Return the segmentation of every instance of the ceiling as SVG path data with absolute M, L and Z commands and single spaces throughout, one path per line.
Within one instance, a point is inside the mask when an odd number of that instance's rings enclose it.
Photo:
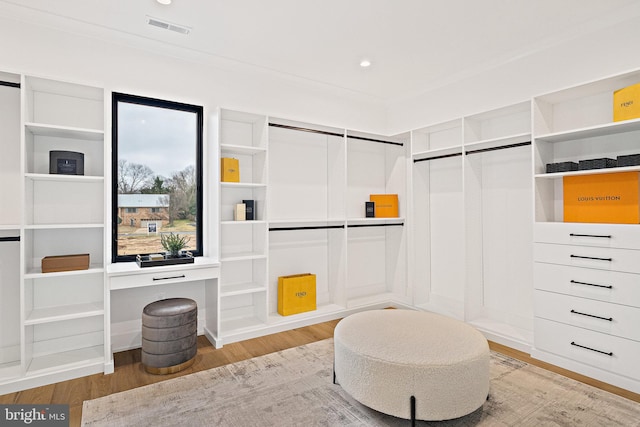
M 0 0 L 0 4 L 21 10 L 23 16 L 36 23 L 147 48 L 181 50 L 190 55 L 231 62 L 237 66 L 256 67 L 293 77 L 342 88 L 385 101 L 416 95 L 602 28 L 619 24 L 640 14 L 639 0 L 313 0 L 175 0 L 168 6 L 149 0 Z M 190 34 L 185 35 L 147 25 L 147 16 L 190 28 Z M 364 57 L 373 63 L 367 69 L 358 65 Z

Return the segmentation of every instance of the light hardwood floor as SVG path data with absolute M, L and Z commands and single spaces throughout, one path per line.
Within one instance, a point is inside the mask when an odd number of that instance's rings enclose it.
M 160 376 L 146 373 L 141 365 L 139 349 L 122 352 L 115 355 L 115 372 L 110 375 L 98 374 L 14 393 L 0 396 L 0 404 L 70 404 L 70 427 L 80 426 L 83 401 L 96 398 L 165 380 L 263 355 L 332 337 L 334 329 L 339 320 L 335 320 L 236 343 L 228 344 L 217 350 L 202 336 L 198 337 L 198 352 L 195 363 L 189 368 L 178 373 Z M 490 349 L 609 391 L 640 403 L 640 394 L 633 393 L 533 359 L 525 353 L 491 342 Z

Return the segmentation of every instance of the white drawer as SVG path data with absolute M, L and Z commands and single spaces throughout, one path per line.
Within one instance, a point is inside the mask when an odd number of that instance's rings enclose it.
M 625 339 L 568 325 L 561 323 L 535 317 L 534 324 L 534 345 L 536 349 L 551 353 L 592 366 L 638 380 L 640 376 L 640 363 L 638 363 L 638 355 L 640 355 L 640 343 L 636 341 Z
M 599 301 L 545 291 L 537 290 L 534 293 L 534 308 L 535 316 L 568 324 L 624 338 L 640 341 L 640 308 Z
M 534 242 L 564 244 L 582 246 L 592 246 L 633 249 L 640 249 L 640 225 L 630 224 L 614 224 L 548 223 L 536 223 L 534 226 Z
M 578 246 L 553 244 L 539 243 L 534 243 L 534 261 L 548 263 L 580 267 L 634 273 L 640 273 L 640 251 L 625 249 L 619 249 L 600 247 Z
M 635 274 L 560 265 L 535 262 L 534 267 L 534 285 L 536 289 L 550 291 L 608 302 L 640 307 L 640 275 Z
M 148 273 L 140 273 L 124 275 L 112 276 L 109 279 L 111 290 L 126 289 L 138 287 L 151 286 L 211 279 L 217 276 L 217 268 L 184 268 L 182 269 L 167 271 L 156 271 Z

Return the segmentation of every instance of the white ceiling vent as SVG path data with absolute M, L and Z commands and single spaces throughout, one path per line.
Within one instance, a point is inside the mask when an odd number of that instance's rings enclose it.
M 183 34 L 190 34 L 191 28 L 181 25 L 175 24 L 155 18 L 147 16 L 147 22 L 149 25 L 172 31 Z

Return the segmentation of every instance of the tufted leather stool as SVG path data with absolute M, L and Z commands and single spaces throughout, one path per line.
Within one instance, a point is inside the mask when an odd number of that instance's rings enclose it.
M 185 298 L 171 298 L 153 302 L 144 307 L 142 315 L 142 363 L 146 371 L 153 374 L 168 374 L 177 372 L 191 366 L 195 360 L 197 349 L 197 305 L 195 301 Z

